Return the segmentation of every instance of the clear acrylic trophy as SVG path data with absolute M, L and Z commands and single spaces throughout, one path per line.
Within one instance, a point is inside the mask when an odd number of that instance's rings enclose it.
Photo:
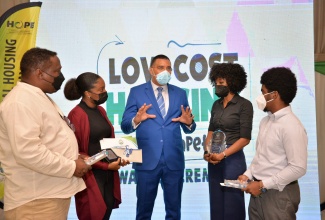
M 234 188 L 242 189 L 247 187 L 247 183 L 248 185 L 249 181 L 244 181 L 244 182 L 237 180 L 229 180 L 225 179 L 224 182 L 225 183 L 220 183 L 221 186 L 229 187 Z
M 226 136 L 224 132 L 220 130 L 218 130 L 214 132 L 210 141 L 207 146 L 207 151 L 210 153 L 219 153 L 223 152 L 226 148 Z
M 92 165 L 97 162 L 105 158 L 110 163 L 117 160 L 119 157 L 111 150 L 113 149 L 106 149 L 86 159 L 85 162 L 88 165 Z

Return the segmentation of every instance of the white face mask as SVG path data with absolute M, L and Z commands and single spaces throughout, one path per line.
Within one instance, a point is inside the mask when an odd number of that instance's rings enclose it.
M 270 94 L 274 92 L 275 91 L 268 93 L 259 95 L 256 99 L 257 105 L 260 110 L 264 111 L 264 110 L 266 106 L 267 102 L 273 101 L 275 99 L 273 99 L 266 101 L 265 97 L 263 96 Z
M 157 82 L 161 85 L 165 85 L 169 82 L 171 78 L 171 74 L 166 70 L 163 71 L 156 75 Z

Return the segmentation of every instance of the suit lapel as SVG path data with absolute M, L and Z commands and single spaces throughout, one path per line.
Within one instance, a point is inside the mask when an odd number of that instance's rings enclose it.
M 169 116 L 170 118 L 170 115 L 172 111 L 173 106 L 175 106 L 176 95 L 174 90 L 170 85 L 169 87 L 169 83 L 168 85 L 167 83 L 168 89 L 169 105 L 167 115 L 166 113 L 165 121 Z

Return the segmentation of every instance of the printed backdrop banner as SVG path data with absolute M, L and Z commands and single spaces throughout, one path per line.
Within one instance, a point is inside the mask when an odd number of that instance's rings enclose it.
M 42 2 L 34 2 L 32 3 L 25 3 L 17 5 L 11 8 L 3 14 L 0 18 L 0 67 L 1 71 L 0 80 L 0 103 L 6 95 L 14 86 L 20 78 L 20 61 L 25 51 L 35 46 L 39 15 Z
M 259 129 L 259 122 L 267 114 L 257 108 L 255 97 L 261 94 L 260 78 L 262 73 L 271 67 L 282 66 L 290 68 L 296 75 L 298 83 L 297 96 L 291 104 L 293 110 L 303 123 L 308 134 L 308 169 L 306 175 L 299 180 L 301 192 L 301 201 L 296 219 L 320 220 L 315 105 L 315 93 L 313 31 L 313 0 L 307 0 L 172 0 L 116 0 L 112 1 L 102 0 L 43 0 L 38 31 L 37 46 L 56 51 L 60 59 L 66 82 L 84 72 L 90 71 L 99 74 L 105 81 L 108 99 L 103 106 L 114 126 L 116 137 L 126 137 L 120 126 L 130 88 L 146 82 L 150 79 L 149 69 L 151 58 L 158 54 L 165 54 L 170 58 L 173 70 L 170 83 L 186 90 L 191 108 L 197 124 L 196 131 L 191 134 L 182 134 L 185 159 L 184 181 L 181 216 L 187 220 L 205 220 L 210 219 L 209 195 L 207 163 L 202 159 L 204 143 L 209 125 L 212 104 L 217 98 L 208 79 L 210 68 L 214 63 L 231 62 L 242 64 L 247 73 L 247 86 L 240 95 L 251 101 L 254 107 L 252 139 L 249 145 L 244 149 L 248 167 L 255 153 L 255 144 Z M 134 170 L 130 164 L 119 170 L 121 184 L 122 202 L 119 209 L 113 209 L 111 219 L 136 219 L 136 182 Z M 66 115 L 81 101 L 68 101 L 61 90 L 50 95 L 60 107 Z M 161 187 L 159 187 L 151 220 L 164 220 L 165 208 Z M 77 219 L 73 200 L 67 219 L 72 220 Z M 245 194 L 247 207 L 250 195 Z M 130 134 L 134 138 L 135 132 Z

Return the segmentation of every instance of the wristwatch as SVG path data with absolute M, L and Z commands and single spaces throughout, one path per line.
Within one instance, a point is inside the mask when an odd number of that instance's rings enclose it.
M 266 193 L 267 191 L 267 189 L 266 188 L 261 188 L 260 190 L 262 193 Z
M 204 155 L 206 154 L 210 154 L 209 153 L 208 151 L 204 151 Z
M 260 190 L 262 193 L 266 193 L 267 191 L 267 189 L 265 188 L 260 188 Z
M 259 181 L 260 185 L 260 189 L 261 193 L 266 193 L 267 191 L 267 190 L 264 186 L 263 188 L 263 184 L 262 181 Z

